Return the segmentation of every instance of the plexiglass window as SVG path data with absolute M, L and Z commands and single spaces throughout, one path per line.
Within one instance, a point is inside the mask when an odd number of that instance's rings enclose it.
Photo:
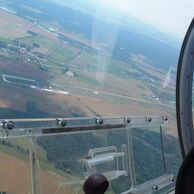
M 122 0 L 118 2 L 111 0 L 102 1 L 92 0 L 81 1 L 59 0 L 0 0 L 0 7 L 0 134 L 0 153 L 1 157 L 0 166 L 0 192 L 7 194 L 82 193 L 84 181 L 92 174 L 98 172 L 105 175 L 110 183 L 108 193 L 125 193 L 132 192 L 152 193 L 162 189 L 164 193 L 172 189 L 181 162 L 181 158 L 176 125 L 175 102 L 175 85 L 177 64 L 182 41 L 191 19 L 192 13 L 191 8 L 193 4 L 191 1 L 185 2 L 168 1 L 156 2 L 151 0 L 147 2 Z

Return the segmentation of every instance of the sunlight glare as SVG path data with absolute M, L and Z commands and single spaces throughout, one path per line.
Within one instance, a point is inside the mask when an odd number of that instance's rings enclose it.
M 125 11 L 123 12 L 127 11 L 127 9 L 129 5 L 129 1 L 127 0 L 122 0 L 116 1 L 118 0 L 114 1 L 116 0 L 99 0 L 97 1 L 99 5 L 101 5 L 113 8 L 113 9 L 117 9 L 119 11 Z

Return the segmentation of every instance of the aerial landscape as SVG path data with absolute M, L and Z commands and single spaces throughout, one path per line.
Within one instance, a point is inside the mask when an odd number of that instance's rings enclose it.
M 100 117 L 149 116 L 167 116 L 169 120 L 168 126 L 165 130 L 167 144 L 166 148 L 168 160 L 173 159 L 171 167 L 175 173 L 180 163 L 178 144 L 176 128 L 175 105 L 175 89 L 176 69 L 180 47 L 180 42 L 148 25 L 129 17 L 124 17 L 118 14 L 113 17 L 99 9 L 95 8 L 87 2 L 40 0 L 0 0 L 0 7 L 0 98 L 0 119 L 35 118 Z M 115 145 L 120 148 L 122 144 L 127 144 L 126 130 L 119 133 L 110 131 L 106 134 L 89 134 L 49 137 L 37 137 L 35 145 L 38 157 L 37 170 L 41 191 L 48 194 L 59 193 L 83 193 L 78 180 L 83 172 L 79 161 L 92 148 L 104 146 L 106 140 L 109 146 Z M 6 173 L 5 177 L 0 177 L 0 190 L 9 194 L 22 194 L 31 193 L 28 143 L 30 139 L 0 139 L 0 173 L 11 165 L 10 173 Z M 137 179 L 140 184 L 162 174 L 164 170 L 162 161 L 159 128 L 154 129 L 133 129 L 134 149 L 139 151 L 134 153 L 134 159 L 141 167 L 137 166 Z M 121 176 L 117 183 L 112 182 L 110 193 L 120 193 L 130 188 L 130 183 Z M 150 153 L 147 159 L 142 155 Z M 151 161 L 154 165 L 145 166 Z M 9 180 L 14 184 L 10 188 Z M 155 168 L 155 174 L 150 172 Z M 70 182 L 68 186 L 65 182 Z

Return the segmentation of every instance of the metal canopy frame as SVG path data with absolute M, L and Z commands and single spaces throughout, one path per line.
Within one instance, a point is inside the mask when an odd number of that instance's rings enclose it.
M 187 156 L 186 155 L 194 145 L 194 137 L 193 124 L 192 103 L 192 87 L 193 79 L 194 57 L 194 19 L 193 19 L 187 32 L 183 43 L 179 59 L 177 74 L 176 91 L 176 99 L 177 119 L 178 131 L 180 143 L 181 148 L 183 157 Z
M 91 118 L 87 117 L 79 118 L 51 118 L 29 119 L 8 119 L 0 120 L 0 138 L 6 138 L 25 137 L 29 136 L 32 137 L 50 135 L 54 135 L 74 133 L 89 132 L 94 131 L 115 129 L 119 130 L 124 128 L 143 127 L 157 125 L 163 125 L 168 122 L 168 118 L 165 116 L 154 116 L 152 117 L 117 117 L 113 118 L 103 117 L 99 117 Z
M 32 194 L 36 194 L 39 193 L 39 183 L 37 182 L 36 163 L 37 159 L 35 147 L 36 137 L 52 135 L 70 134 L 91 132 L 113 130 L 127 130 L 129 140 L 128 144 L 128 154 L 129 166 L 127 167 L 129 175 L 131 178 L 132 183 L 130 190 L 122 193 L 123 194 L 133 194 L 144 193 L 151 194 L 174 183 L 175 179 L 174 175 L 167 171 L 165 163 L 163 146 L 162 131 L 162 126 L 166 126 L 168 122 L 168 117 L 164 116 L 149 116 L 147 117 L 118 117 L 112 118 L 102 117 L 88 118 L 90 117 L 76 118 L 44 118 L 36 119 L 32 118 L 26 119 L 8 119 L 0 120 L 0 138 L 13 138 L 30 137 L 30 145 L 29 149 L 30 157 L 31 179 L 31 188 Z M 132 145 L 132 141 L 129 129 L 140 127 L 147 128 L 156 126 L 159 127 L 160 131 L 161 145 L 162 150 L 161 151 L 163 156 L 162 160 L 164 164 L 164 174 L 154 179 L 139 185 L 136 181 L 136 174 L 134 166 Z M 116 153 L 117 155 L 122 153 Z

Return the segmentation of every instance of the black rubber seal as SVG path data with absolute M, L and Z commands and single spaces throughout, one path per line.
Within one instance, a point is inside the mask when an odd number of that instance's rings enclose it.
M 188 154 L 185 158 L 179 170 L 176 183 L 175 194 L 194 194 L 194 182 L 193 184 L 194 178 L 194 147 Z
M 182 65 L 183 58 L 187 44 L 189 37 L 194 26 L 194 17 L 190 25 L 183 42 L 179 58 L 177 71 L 176 84 L 176 110 L 177 124 L 179 139 L 180 144 L 181 148 L 183 159 L 186 155 L 184 148 L 184 145 L 182 137 L 182 131 L 185 130 L 181 128 L 181 118 L 180 101 L 180 92 L 185 92 L 180 90 L 180 80 L 182 68 L 183 64 Z

